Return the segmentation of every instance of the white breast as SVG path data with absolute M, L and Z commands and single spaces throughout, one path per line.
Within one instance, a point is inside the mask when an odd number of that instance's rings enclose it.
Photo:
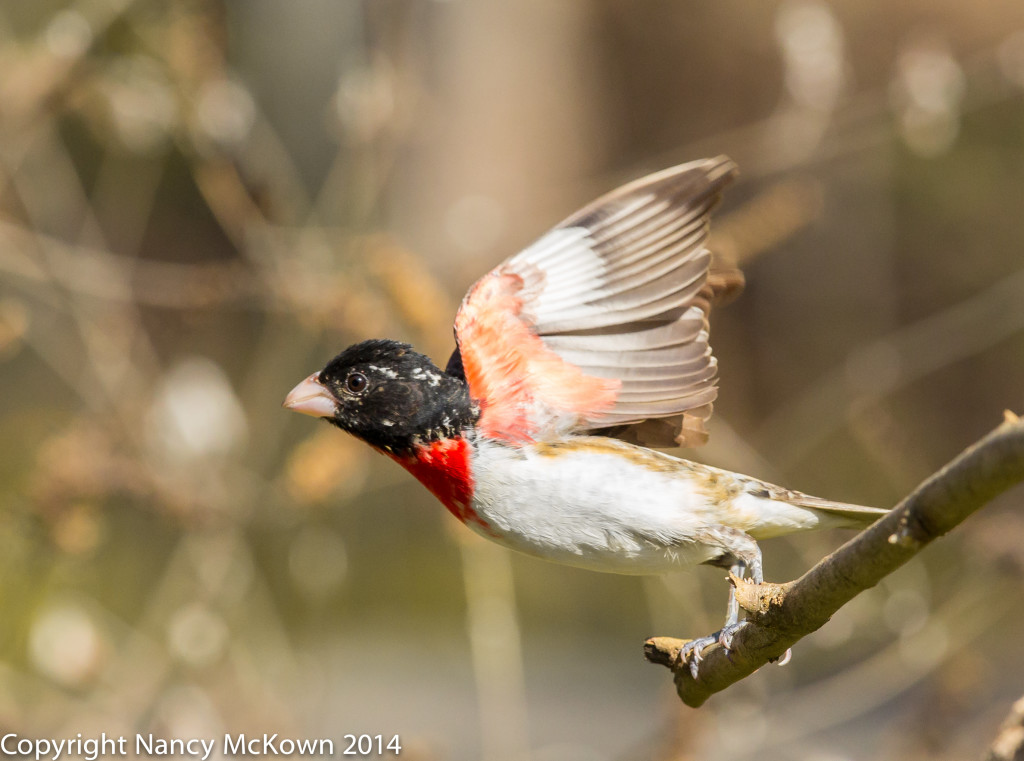
M 595 450 L 585 446 L 553 447 L 549 445 L 507 446 L 483 439 L 475 440 L 472 466 L 474 485 L 472 508 L 485 525 L 470 528 L 513 549 L 561 563 L 597 570 L 628 574 L 657 574 L 702 563 L 722 555 L 721 532 L 740 530 L 756 538 L 815 528 L 821 518 L 811 510 L 755 496 L 739 488 L 745 478 L 601 437 Z M 716 496 L 714 480 L 720 491 L 737 490 L 731 497 Z
M 615 454 L 574 451 L 554 456 L 539 453 L 536 447 L 509 447 L 480 439 L 475 445 L 473 461 L 474 496 L 472 507 L 487 527 L 470 526 L 512 549 L 559 562 L 595 570 L 637 574 L 659 573 L 704 562 L 719 552 L 701 543 L 698 536 L 710 525 L 703 501 L 687 480 L 647 469 Z

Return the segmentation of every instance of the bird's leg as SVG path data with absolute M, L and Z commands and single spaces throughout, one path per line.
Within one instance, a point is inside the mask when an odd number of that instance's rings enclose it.
M 731 649 L 734 635 L 746 623 L 746 619 L 738 621 L 739 606 L 734 585 L 730 585 L 729 597 L 727 607 L 727 617 L 722 629 L 718 633 L 718 642 L 727 650 Z M 749 563 L 751 579 L 755 584 L 761 584 L 763 580 L 763 570 L 759 552 Z M 730 568 L 730 573 L 738 578 L 743 579 L 748 568 L 748 563 L 738 559 Z
M 749 569 L 751 580 L 756 584 L 763 583 L 763 569 L 760 550 L 755 541 L 747 534 L 739 530 L 722 528 L 716 537 L 723 546 L 723 554 L 708 563 L 717 567 L 727 567 L 731 573 L 742 580 Z M 708 647 L 717 643 L 727 650 L 731 649 L 733 637 L 737 631 L 748 622 L 739 620 L 739 607 L 735 587 L 730 585 L 726 619 L 722 629 L 709 635 L 692 640 L 684 644 L 680 651 L 679 658 L 684 662 L 688 661 L 691 674 L 696 680 L 703 651 Z
M 735 587 L 730 584 L 726 619 L 723 626 L 720 630 L 709 635 L 692 640 L 684 644 L 678 657 L 684 662 L 688 661 L 692 678 L 697 679 L 702 653 L 708 647 L 716 643 L 727 649 L 731 648 L 732 636 L 744 622 L 738 622 L 739 607 Z M 740 578 L 744 577 L 747 565 L 741 560 L 737 559 L 729 567 L 730 573 Z
M 735 625 L 738 621 L 739 606 L 737 598 L 735 586 L 730 585 L 729 595 L 727 605 L 727 613 L 725 622 L 723 626 L 723 630 Z M 745 575 L 746 565 L 743 561 L 738 561 L 729 567 L 730 574 L 742 579 Z

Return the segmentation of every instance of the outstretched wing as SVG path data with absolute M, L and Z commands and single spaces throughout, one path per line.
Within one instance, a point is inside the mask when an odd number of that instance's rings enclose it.
M 718 202 L 721 189 L 735 176 L 736 167 L 726 156 L 676 166 L 625 185 L 577 212 L 534 243 L 484 276 L 469 290 L 456 317 L 455 333 L 470 394 L 481 406 L 480 428 L 484 435 L 510 441 L 528 441 L 578 431 L 606 429 L 605 433 L 652 446 L 695 445 L 707 439 L 703 423 L 710 415 L 715 389 L 716 364 L 708 342 L 707 312 L 712 301 L 743 286 L 738 269 L 708 273 L 712 255 L 705 247 L 710 212 Z

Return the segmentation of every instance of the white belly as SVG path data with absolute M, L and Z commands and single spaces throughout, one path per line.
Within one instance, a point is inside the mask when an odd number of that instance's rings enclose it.
M 480 439 L 475 445 L 473 464 L 474 495 L 472 507 L 485 526 L 469 525 L 477 531 L 513 549 L 561 563 L 597 570 L 630 574 L 660 573 L 705 562 L 719 555 L 721 550 L 700 540 L 702 535 L 719 527 L 708 512 L 709 505 L 687 479 L 675 474 L 651 470 L 613 453 L 592 454 L 575 451 L 553 456 L 538 453 L 536 448 L 507 447 Z

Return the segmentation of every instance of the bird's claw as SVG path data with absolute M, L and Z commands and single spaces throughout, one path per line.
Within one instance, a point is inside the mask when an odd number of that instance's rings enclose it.
M 726 652 L 731 650 L 734 637 L 737 631 L 745 625 L 747 621 L 740 621 L 724 627 L 719 631 L 707 636 L 688 641 L 681 648 L 678 656 L 680 661 L 688 664 L 691 675 L 694 679 L 698 679 L 699 664 L 703 659 L 703 653 L 708 647 L 717 644 L 724 648 Z
M 688 663 L 691 676 L 697 680 L 699 669 L 699 664 L 703 659 L 703 650 L 718 642 L 717 633 L 708 636 L 702 637 L 689 641 L 682 646 L 679 655 L 680 662 Z
M 718 633 L 718 643 L 727 651 L 731 651 L 734 636 L 738 631 L 746 625 L 747 621 L 743 620 L 724 626 Z
M 714 634 L 688 641 L 680 648 L 679 658 L 681 662 L 688 663 L 691 675 L 695 680 L 698 678 L 699 664 L 703 658 L 702 653 L 708 647 L 717 643 L 719 634 L 717 631 Z

